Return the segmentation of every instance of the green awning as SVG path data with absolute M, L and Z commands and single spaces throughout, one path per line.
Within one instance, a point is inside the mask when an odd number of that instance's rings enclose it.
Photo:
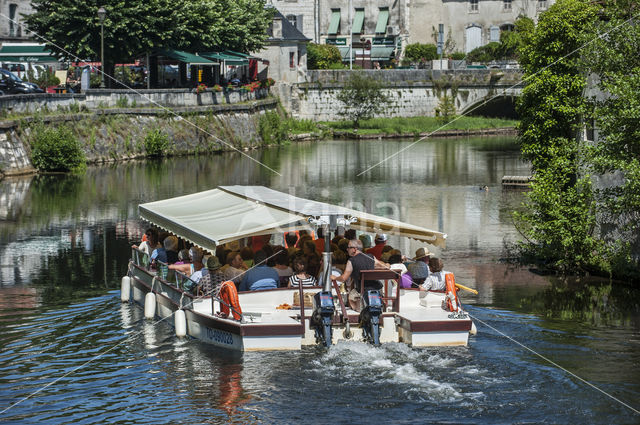
M 394 51 L 394 47 L 384 46 L 372 46 L 371 51 L 371 60 L 380 61 L 389 61 Z
M 329 36 L 330 35 L 334 35 L 338 33 L 338 30 L 340 25 L 340 21 L 341 17 L 340 10 L 333 10 L 332 12 L 331 19 L 328 31 Z
M 352 32 L 356 34 L 358 34 L 362 33 L 362 31 L 364 20 L 364 10 L 362 9 L 358 9 L 355 11 L 355 15 L 353 23 L 353 28 Z
M 199 53 L 199 55 L 208 59 L 218 61 L 224 61 L 226 65 L 234 65 L 239 66 L 248 64 L 248 60 L 241 58 L 237 56 L 231 55 L 225 53 L 213 52 L 207 52 L 203 53 Z
M 343 60 L 348 61 L 349 59 L 349 53 L 350 47 L 348 46 L 338 46 L 338 48 L 341 54 Z M 355 53 L 355 51 L 352 52 Z
M 45 45 L 33 44 L 5 44 L 0 48 L 0 54 L 5 55 L 51 55 L 50 51 L 46 49 Z
M 381 8 L 379 11 L 378 19 L 375 31 L 375 33 L 386 33 L 387 25 L 389 16 L 389 12 L 388 8 Z
M 58 62 L 58 59 L 52 56 L 8 56 L 0 54 L 0 61 L 5 62 L 19 62 L 42 63 L 47 63 Z
M 0 49 L 0 61 L 7 62 L 58 62 L 58 59 L 42 44 L 31 44 L 5 43 Z
M 200 56 L 185 52 L 181 51 L 168 49 L 160 50 L 154 52 L 155 55 L 161 55 L 177 61 L 187 63 L 193 65 L 218 65 L 217 63 Z

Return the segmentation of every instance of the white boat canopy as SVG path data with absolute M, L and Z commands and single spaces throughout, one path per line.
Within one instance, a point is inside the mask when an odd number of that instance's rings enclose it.
M 297 197 L 262 186 L 221 186 L 215 189 L 197 193 L 138 205 L 141 218 L 157 226 L 212 252 L 219 245 L 245 237 L 311 228 L 309 219 L 338 215 L 352 221 L 351 228 L 372 233 L 380 232 L 412 238 L 440 247 L 444 247 L 447 235 L 417 226 L 351 209 Z

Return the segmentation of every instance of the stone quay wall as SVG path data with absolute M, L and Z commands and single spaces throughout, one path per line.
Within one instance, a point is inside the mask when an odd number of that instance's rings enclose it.
M 331 121 L 343 119 L 340 113 L 343 104 L 337 99 L 337 94 L 341 91 L 353 72 L 360 72 L 380 82 L 390 102 L 379 116 L 394 117 L 435 116 L 444 94 L 450 95 L 455 92 L 455 103 L 457 112 L 462 113 L 478 104 L 496 97 L 505 97 L 518 96 L 521 89 L 519 85 L 523 74 L 517 70 L 469 70 L 443 71 L 424 69 L 410 69 L 406 70 L 365 70 L 359 71 L 337 70 L 308 70 L 306 82 L 290 85 L 282 85 L 276 88 L 284 106 L 294 117 L 319 121 Z
M 0 97 L 0 111 L 7 113 L 36 113 L 62 110 L 97 109 L 102 109 L 126 106 L 133 107 L 159 107 L 174 108 L 225 105 L 234 104 L 268 98 L 269 93 L 268 89 L 260 89 L 253 92 L 236 89 L 219 92 L 208 90 L 200 94 L 194 93 L 192 89 L 113 90 L 109 89 L 92 89 L 80 94 L 32 94 L 10 95 Z
M 243 103 L 206 106 L 185 106 L 171 108 L 171 113 L 159 108 L 122 108 L 100 109 L 86 112 L 36 116 L 27 116 L 18 120 L 0 121 L 0 177 L 34 172 L 30 158 L 34 129 L 39 125 L 54 126 L 67 125 L 80 141 L 88 163 L 111 162 L 145 157 L 144 139 L 152 130 L 160 130 L 168 134 L 169 142 L 166 153 L 172 155 L 184 155 L 198 153 L 211 153 L 237 149 L 246 150 L 264 145 L 259 133 L 259 118 L 265 111 L 277 109 L 278 101 L 275 97 Z

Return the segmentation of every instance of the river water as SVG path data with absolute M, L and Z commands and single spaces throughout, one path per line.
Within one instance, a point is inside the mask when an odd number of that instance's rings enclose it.
M 522 202 L 522 192 L 501 190 L 502 175 L 529 175 L 529 166 L 520 160 L 513 138 L 431 140 L 419 143 L 361 176 L 359 172 L 410 145 L 408 141 L 387 141 L 302 143 L 247 154 L 278 171 L 279 175 L 238 153 L 92 167 L 82 176 L 41 176 L 0 180 L 0 423 L 94 424 L 98 423 L 389 423 L 640 423 L 640 380 L 639 291 L 605 281 L 565 282 L 504 264 L 505 245 L 519 238 L 510 214 Z M 130 244 L 139 240 L 144 224 L 137 218 L 138 203 L 205 190 L 223 184 L 260 184 L 300 196 L 354 207 L 449 233 L 447 249 L 436 251 L 460 282 L 479 289 L 479 296 L 465 294 L 462 299 L 479 328 L 467 347 L 417 349 L 400 344 L 384 344 L 378 348 L 356 343 L 341 343 L 328 350 L 308 347 L 299 352 L 230 354 L 195 341 L 176 338 L 167 324 L 145 322 L 140 306 L 119 303 L 120 276 L 125 275 Z M 390 244 L 410 255 L 420 245 L 391 237 Z

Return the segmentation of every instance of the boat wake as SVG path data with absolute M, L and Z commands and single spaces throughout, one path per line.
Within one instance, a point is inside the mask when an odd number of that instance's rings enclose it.
M 470 357 L 466 352 L 461 354 L 448 349 L 424 349 L 413 348 L 401 343 L 388 343 L 378 347 L 358 342 L 339 342 L 312 362 L 313 370 L 319 374 L 323 373 L 343 380 L 345 385 L 380 385 L 386 388 L 395 388 L 394 392 L 403 394 L 403 399 L 448 403 L 472 402 L 483 397 L 482 393 L 465 393 L 466 384 L 483 378 L 488 372 L 477 366 L 464 365 L 465 358 Z

